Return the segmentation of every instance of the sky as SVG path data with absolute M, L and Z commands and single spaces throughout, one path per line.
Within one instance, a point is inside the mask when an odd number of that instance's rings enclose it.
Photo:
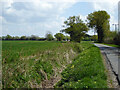
M 21 36 L 25 35 L 28 36 L 32 35 L 36 35 L 40 37 L 45 37 L 45 35 L 48 31 L 52 32 L 53 35 L 60 32 L 63 28 L 62 26 L 69 16 L 80 16 L 81 19 L 85 22 L 87 15 L 95 11 L 102 10 L 106 10 L 107 12 L 110 16 L 110 29 L 113 30 L 114 30 L 114 26 L 112 24 L 116 23 L 117 25 L 118 21 L 118 1 L 120 0 L 103 0 L 105 1 L 99 0 L 70 0 L 72 1 L 68 0 L 33 0 L 1 0 L 0 3 L 0 35 L 4 36 L 8 34 L 12 36 Z M 93 30 L 91 30 L 87 33 L 91 35 L 95 34 L 94 33 Z

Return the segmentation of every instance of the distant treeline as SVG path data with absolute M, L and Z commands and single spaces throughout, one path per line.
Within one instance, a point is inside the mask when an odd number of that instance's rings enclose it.
M 38 40 L 42 41 L 46 40 L 46 38 L 37 36 L 36 35 L 26 36 L 19 36 L 21 37 L 17 36 L 13 36 L 7 35 L 8 36 L 4 36 L 0 37 L 0 40 Z
M 57 40 L 57 38 L 53 38 L 52 34 L 50 38 L 49 34 L 45 37 L 40 37 L 35 35 L 27 36 L 14 36 L 8 35 L 0 37 L 0 40 L 34 40 L 43 41 L 47 40 L 48 41 Z M 62 39 L 64 41 L 69 41 L 71 39 L 67 36 Z M 61 41 L 61 40 L 60 39 L 60 41 Z
M 31 35 L 31 36 L 10 36 L 10 35 L 2 36 L 2 37 L 0 37 L 0 40 L 38 40 L 38 41 L 44 41 L 47 40 L 47 41 L 57 40 L 57 41 L 70 41 L 70 37 L 69 36 L 60 36 L 60 37 L 57 37 L 58 34 L 54 35 L 55 37 L 54 39 L 52 35 L 51 36 L 49 34 L 46 35 L 46 37 L 40 37 L 35 35 Z M 97 41 L 97 39 L 98 38 L 97 35 L 93 35 L 93 36 L 88 35 L 88 34 L 84 35 L 83 39 L 82 39 L 83 41 Z M 62 38 L 62 39 L 61 39 Z M 61 40 L 60 39 L 61 39 Z

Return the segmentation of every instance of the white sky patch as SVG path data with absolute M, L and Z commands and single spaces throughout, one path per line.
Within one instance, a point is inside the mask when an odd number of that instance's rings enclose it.
M 103 3 L 95 2 L 93 4 L 94 9 L 97 10 L 105 10 L 111 13 L 111 14 L 115 14 L 115 10 L 117 9 L 118 3 L 114 2 L 107 2 Z
M 43 2 L 37 1 L 39 2 L 32 2 L 34 3 L 29 2 L 25 4 L 23 3 L 12 3 L 8 4 L 4 3 L 3 8 L 3 16 L 5 16 L 5 15 L 9 17 L 5 19 L 7 20 L 6 21 L 13 23 L 16 23 L 15 20 L 13 22 L 9 21 L 11 20 L 10 17 L 12 18 L 13 16 L 19 23 L 22 22 L 20 23 L 25 23 L 25 20 L 28 24 L 33 18 L 35 22 L 36 21 L 39 21 L 39 19 L 43 19 L 41 18 L 48 20 L 52 18 L 56 18 L 59 15 L 65 11 L 65 9 L 66 9 L 73 5 L 75 3 L 53 3 Z M 18 6 L 21 5 L 21 7 Z M 10 5 L 11 4 L 13 5 Z
M 114 2 L 118 2 L 120 0 L 1 0 L 0 2 L 14 2 L 12 1 L 17 2 L 39 2 L 43 1 L 48 2 L 112 2 L 110 3 Z
M 87 15 L 84 16 L 80 14 L 80 18 L 82 19 L 84 23 L 86 23 Z
M 3 17 L 1 15 L 0 17 L 0 21 L 3 21 Z

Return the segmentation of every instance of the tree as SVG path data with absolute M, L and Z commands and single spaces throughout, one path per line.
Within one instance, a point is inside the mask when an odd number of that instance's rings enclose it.
M 56 37 L 58 41 L 62 41 L 63 40 L 65 36 L 61 33 L 56 33 L 54 36 Z
M 39 41 L 45 41 L 47 39 L 45 38 L 39 38 Z
M 6 36 L 2 36 L 2 40 L 5 40 L 6 38 Z
M 48 41 L 52 41 L 54 39 L 51 32 L 49 32 L 46 34 L 46 38 Z
M 33 35 L 31 35 L 30 40 L 38 40 L 39 38 L 39 36 Z
M 108 32 L 110 27 L 109 23 L 110 15 L 105 11 L 96 11 L 88 15 L 87 19 L 88 27 L 92 28 L 96 30 L 98 35 L 98 41 L 100 42 L 104 42 L 105 34 L 106 36 L 107 30 Z
M 20 40 L 21 39 L 22 40 L 26 40 L 26 36 L 21 36 Z
M 116 37 L 117 33 L 116 31 L 108 31 L 106 36 L 104 40 L 104 43 L 109 43 L 110 44 L 114 43 L 114 38 Z
M 64 28 L 66 25 L 66 28 L 61 31 L 64 32 L 70 35 L 71 41 L 79 42 L 83 39 L 82 38 L 88 30 L 88 28 L 84 22 L 83 24 L 83 22 L 80 18 L 79 16 L 71 16 L 73 17 L 69 17 L 64 23 L 65 24 Z
M 8 35 L 5 37 L 5 40 L 12 40 L 14 38 L 12 36 Z
M 26 36 L 26 40 L 31 40 L 31 36 Z
M 65 36 L 65 40 L 68 41 L 70 40 L 70 36 Z
M 20 39 L 17 35 L 16 37 L 15 35 L 14 40 L 19 40 Z
M 88 34 L 86 34 L 84 35 L 82 40 L 85 41 L 90 41 L 91 40 L 91 36 Z
M 97 41 L 98 40 L 98 36 L 97 35 L 93 35 L 91 38 L 92 40 Z

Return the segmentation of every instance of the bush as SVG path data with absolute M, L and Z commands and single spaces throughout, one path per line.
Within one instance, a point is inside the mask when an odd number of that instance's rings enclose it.
M 108 31 L 104 40 L 104 43 L 110 44 L 114 44 L 114 38 L 116 37 L 117 33 L 116 31 L 109 31 L 109 33 Z
M 48 41 L 52 41 L 54 39 L 52 35 L 53 34 L 48 33 L 46 34 L 46 38 Z
M 114 41 L 114 42 L 116 45 L 120 45 L 120 32 L 115 36 Z

